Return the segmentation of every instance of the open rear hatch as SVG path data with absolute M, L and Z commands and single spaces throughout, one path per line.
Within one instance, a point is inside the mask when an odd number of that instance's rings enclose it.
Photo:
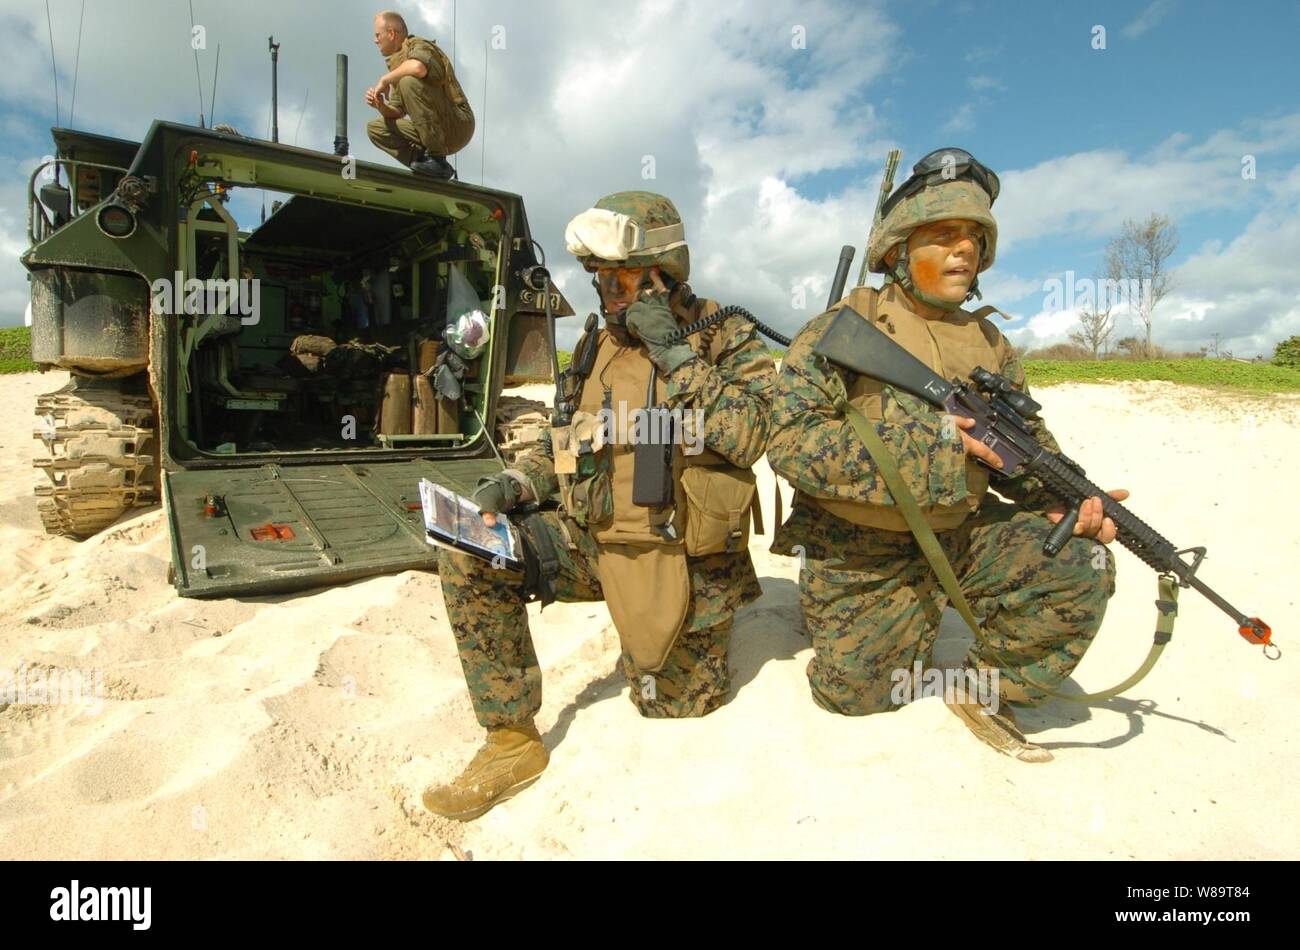
M 418 484 L 424 477 L 465 494 L 472 492 L 478 477 L 500 470 L 500 464 L 491 458 L 470 460 L 365 462 L 310 465 L 264 465 L 246 468 L 177 471 L 163 474 L 165 504 L 171 527 L 174 583 L 181 595 L 196 597 L 278 593 L 408 569 L 436 569 L 436 551 L 426 540 Z
M 518 196 L 358 163 L 355 177 L 340 173 L 338 158 L 190 129 L 162 125 L 154 130 L 161 181 L 157 208 L 176 245 L 166 275 L 178 299 L 153 298 L 151 378 L 158 392 L 162 491 L 172 534 L 173 581 L 181 596 L 237 596 L 281 593 L 409 569 L 436 569 L 435 549 L 426 542 L 418 486 L 422 477 L 469 495 L 481 476 L 501 470 L 502 458 L 491 454 L 505 381 L 551 379 L 545 312 L 573 313 L 557 291 L 541 297 L 519 275 L 539 263 Z M 285 197 L 263 221 L 255 201 L 260 188 Z M 448 341 L 446 327 L 475 340 Z M 237 216 L 258 225 L 242 231 Z M 431 381 L 442 366 L 441 387 Z

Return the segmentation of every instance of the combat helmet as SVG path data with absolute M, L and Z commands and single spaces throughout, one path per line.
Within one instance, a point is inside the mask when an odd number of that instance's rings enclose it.
M 997 225 L 990 208 L 998 196 L 1000 185 L 997 175 L 963 149 L 945 148 L 930 152 L 914 165 L 912 175 L 883 202 L 879 221 L 872 230 L 868 245 L 868 267 L 871 272 L 880 273 L 931 305 L 955 310 L 955 305 L 927 297 L 913 286 L 907 256 L 907 239 L 916 228 L 936 221 L 958 218 L 974 221 L 984 228 L 977 274 L 991 266 L 996 257 Z M 886 253 L 897 245 L 900 251 L 891 268 L 885 261 Z M 972 283 L 966 300 L 979 296 L 978 277 Z
M 629 268 L 657 266 L 677 282 L 687 281 L 690 269 L 689 254 L 682 220 L 672 201 L 665 196 L 643 191 L 629 191 L 610 194 L 602 198 L 590 209 L 579 214 L 568 223 L 565 234 L 566 247 L 588 271 L 600 265 L 612 265 Z

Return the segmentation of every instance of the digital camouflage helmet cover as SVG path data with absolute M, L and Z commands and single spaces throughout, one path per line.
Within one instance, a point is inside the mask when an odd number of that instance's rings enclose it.
M 912 283 L 907 257 L 907 239 L 918 227 L 942 220 L 959 219 L 974 221 L 983 228 L 977 273 L 986 270 L 996 259 L 997 225 L 990 209 L 1001 188 L 997 176 L 962 149 L 947 148 L 931 152 L 915 164 L 912 176 L 895 190 L 883 204 L 880 222 L 873 230 L 868 243 L 868 265 L 871 272 L 884 274 L 912 293 L 918 293 Z M 888 251 L 897 245 L 900 250 L 891 267 L 885 260 Z M 954 310 L 954 305 L 921 296 L 924 302 Z M 969 297 L 979 297 L 977 278 L 971 285 Z
M 590 271 L 603 264 L 629 268 L 658 266 L 678 282 L 688 280 L 690 268 L 689 255 L 682 219 L 672 201 L 665 196 L 643 191 L 627 191 L 608 195 L 570 221 L 566 229 L 566 248 Z

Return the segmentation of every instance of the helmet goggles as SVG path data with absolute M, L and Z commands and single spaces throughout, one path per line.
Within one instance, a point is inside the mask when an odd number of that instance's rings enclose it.
M 997 198 L 1000 188 L 998 176 L 963 149 L 955 148 L 937 149 L 923 157 L 913 166 L 912 175 L 888 197 L 881 207 L 881 217 L 885 216 L 902 201 L 928 187 L 935 186 L 947 181 L 966 180 L 974 182 L 988 195 L 990 207 Z

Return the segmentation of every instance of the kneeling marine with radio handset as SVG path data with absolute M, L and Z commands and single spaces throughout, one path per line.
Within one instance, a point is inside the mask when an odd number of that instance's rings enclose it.
M 422 802 L 435 814 L 469 821 L 538 779 L 549 758 L 534 721 L 542 706 L 542 675 L 531 638 L 525 604 L 530 600 L 606 601 L 619 635 L 631 700 L 643 717 L 701 717 L 724 703 L 729 687 L 728 649 L 734 612 L 761 594 L 747 546 L 751 517 L 758 519 L 752 466 L 766 450 L 774 365 L 751 317 L 694 295 L 688 284 L 689 256 L 682 221 L 670 199 L 643 191 L 609 194 L 568 224 L 565 244 L 593 277 L 605 323 L 601 328 L 593 313 L 560 382 L 555 414 L 541 450 L 517 459 L 515 467 L 481 481 L 473 497 L 491 524 L 495 512 L 514 512 L 531 554 L 527 572 L 497 569 L 486 561 L 445 549 L 438 554 L 444 600 L 478 721 L 487 731 L 486 743 L 458 778 L 425 791 Z M 631 445 L 610 421 L 631 417 L 640 417 Z

